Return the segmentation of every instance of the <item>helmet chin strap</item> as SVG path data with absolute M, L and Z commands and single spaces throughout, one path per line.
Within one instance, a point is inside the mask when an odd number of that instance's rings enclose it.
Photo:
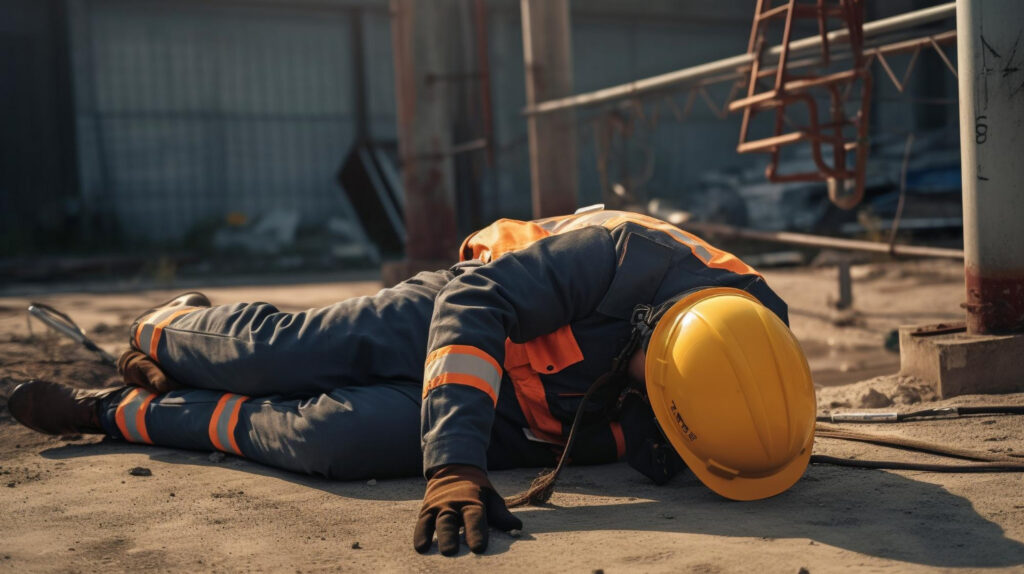
M 703 289 L 703 287 L 689 290 L 678 294 L 657 305 L 638 304 L 634 307 L 631 317 L 631 322 L 633 329 L 630 339 L 622 351 L 617 355 L 613 365 L 613 370 L 623 361 L 628 362 L 629 358 L 639 347 L 646 350 L 655 327 L 660 320 L 671 307 L 684 298 L 692 293 Z

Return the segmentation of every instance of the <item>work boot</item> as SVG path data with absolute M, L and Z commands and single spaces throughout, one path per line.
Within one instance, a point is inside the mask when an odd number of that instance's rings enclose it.
M 147 310 L 135 318 L 133 322 L 133 327 L 140 321 L 149 315 L 160 310 L 173 307 L 211 307 L 211 300 L 203 293 L 196 291 L 190 291 L 178 295 L 162 303 Z
M 196 291 L 190 291 L 178 295 L 164 302 L 145 311 L 134 319 L 131 325 L 129 333 L 130 343 L 135 349 L 135 336 L 136 330 L 141 321 L 155 312 L 168 308 L 179 307 L 211 307 L 211 300 L 203 293 Z
M 31 380 L 16 387 L 8 399 L 8 408 L 14 418 L 23 425 L 39 432 L 56 435 L 75 434 L 105 434 L 99 419 L 102 400 L 126 388 L 120 387 L 100 389 L 80 389 L 54 382 L 39 380 Z

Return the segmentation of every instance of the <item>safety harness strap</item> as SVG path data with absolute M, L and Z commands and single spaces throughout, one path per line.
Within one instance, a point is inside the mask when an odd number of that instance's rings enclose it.
M 547 502 L 553 493 L 559 475 L 568 462 L 575 443 L 586 406 L 593 397 L 600 394 L 604 396 L 608 389 L 613 389 L 621 395 L 629 386 L 629 379 L 626 373 L 630 358 L 650 331 L 653 310 L 650 306 L 638 305 L 635 310 L 631 320 L 633 327 L 629 340 L 613 361 L 612 370 L 598 378 L 585 393 L 577 409 L 563 450 L 555 468 L 538 476 L 527 490 L 505 499 L 508 507 L 516 507 L 528 504 L 538 505 Z M 620 458 L 625 454 L 624 437 L 620 441 L 621 426 L 616 433 L 613 426 L 618 453 Z

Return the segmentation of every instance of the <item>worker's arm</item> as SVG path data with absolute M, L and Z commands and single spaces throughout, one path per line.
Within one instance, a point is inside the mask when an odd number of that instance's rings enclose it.
M 486 453 L 503 371 L 505 339 L 521 342 L 552 332 L 594 312 L 604 297 L 616 271 L 616 245 L 607 229 L 594 227 L 550 237 L 454 278 L 438 295 L 431 324 L 425 370 L 421 426 L 425 470 L 429 483 L 414 542 L 417 551 L 427 551 L 436 526 L 439 544 L 444 554 L 458 551 L 458 526 L 465 523 L 467 543 L 477 553 L 486 548 L 487 517 L 498 527 L 518 524 L 486 481 Z
M 616 249 L 610 233 L 602 228 L 589 228 L 543 239 L 522 250 L 504 255 L 491 263 L 469 271 L 452 280 L 438 295 L 431 323 L 424 379 L 424 396 L 421 425 L 425 472 L 450 464 L 467 464 L 486 469 L 486 453 L 496 401 L 500 389 L 506 339 L 523 342 L 552 332 L 594 312 L 604 296 L 615 273 Z

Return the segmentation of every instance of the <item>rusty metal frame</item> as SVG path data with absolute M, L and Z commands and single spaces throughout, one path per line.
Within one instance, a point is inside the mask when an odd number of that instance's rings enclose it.
M 754 56 L 748 75 L 747 97 L 729 103 L 729 111 L 743 111 L 738 153 L 769 153 L 770 159 L 765 174 L 772 182 L 828 181 L 830 199 L 839 207 L 849 209 L 857 205 L 863 196 L 864 178 L 866 164 L 871 88 L 871 74 L 863 52 L 863 0 L 815 0 L 811 3 L 783 0 L 782 4 L 774 5 L 774 0 L 758 0 L 747 51 Z M 821 48 L 820 63 L 824 67 L 832 62 L 827 21 L 836 18 L 844 23 L 853 60 L 851 69 L 821 76 L 793 73 L 789 63 L 794 22 L 801 17 L 817 21 Z M 783 146 L 809 143 L 816 171 L 783 174 L 778 171 Z M 776 67 L 763 68 L 765 26 L 783 19 L 783 35 Z M 771 136 L 754 140 L 748 138 L 751 119 L 762 111 L 774 112 L 774 128 Z M 787 108 L 802 104 L 807 110 L 809 125 L 788 132 L 784 130 Z M 860 108 L 852 117 L 847 117 L 845 110 L 846 95 L 857 81 L 861 83 Z M 819 108 L 812 94 L 813 90 L 825 90 L 829 97 L 830 114 L 826 121 L 819 120 Z M 774 84 L 766 91 L 758 91 L 761 78 L 774 77 Z M 843 135 L 847 126 L 856 129 L 856 137 L 851 141 Z M 848 167 L 847 154 L 855 153 L 853 165 Z M 824 148 L 830 148 L 830 163 L 826 161 Z
M 722 81 L 732 80 L 740 76 L 739 72 L 751 64 L 754 58 L 751 54 L 744 53 L 659 75 L 592 91 L 535 103 L 522 109 L 523 115 L 540 115 L 610 103 L 622 99 L 631 99 L 668 91 L 678 90 L 682 86 L 700 82 L 709 83 L 712 78 L 718 78 Z M 865 43 L 869 39 L 945 20 L 955 15 L 956 1 L 942 4 L 866 23 L 863 27 Z M 802 55 L 810 51 L 820 51 L 821 40 L 818 36 L 795 41 L 791 45 L 791 51 Z M 825 37 L 830 44 L 844 44 L 848 33 L 844 30 L 834 30 Z M 774 46 L 766 50 L 769 56 L 776 56 L 781 50 L 781 46 Z M 813 59 L 803 58 L 802 65 L 818 64 Z M 954 35 L 950 40 L 955 38 L 955 30 L 947 32 Z

